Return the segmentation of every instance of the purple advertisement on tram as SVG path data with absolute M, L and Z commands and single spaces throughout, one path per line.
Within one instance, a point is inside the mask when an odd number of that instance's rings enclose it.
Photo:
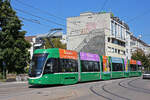
M 100 61 L 99 55 L 98 54 L 94 54 L 88 53 L 80 52 L 80 59 L 83 60 L 98 61 Z
M 137 61 L 138 66 L 139 65 L 143 65 L 141 63 L 141 61 Z

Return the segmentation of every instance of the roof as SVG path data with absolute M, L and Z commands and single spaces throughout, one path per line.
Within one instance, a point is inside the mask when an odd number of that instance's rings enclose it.
M 29 42 L 32 42 L 32 38 L 35 38 L 37 36 L 26 36 L 25 39 L 26 40 Z
M 141 40 L 136 37 L 132 35 L 131 34 L 131 39 L 135 41 L 137 41 L 141 43 L 145 46 L 150 47 L 149 45 L 142 40 Z

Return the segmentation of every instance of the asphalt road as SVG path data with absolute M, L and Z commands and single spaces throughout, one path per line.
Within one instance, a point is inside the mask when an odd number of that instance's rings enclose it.
M 135 78 L 127 78 L 119 79 L 104 81 L 97 81 L 93 82 L 79 83 L 74 85 L 60 86 L 46 86 L 42 87 L 30 86 L 25 82 L 26 83 L 15 83 L 17 82 L 9 83 L 0 83 L 0 100 L 150 100 L 150 80 L 144 80 L 138 77 L 133 77 Z

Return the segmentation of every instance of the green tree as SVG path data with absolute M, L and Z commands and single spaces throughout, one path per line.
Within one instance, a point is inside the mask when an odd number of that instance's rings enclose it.
M 133 53 L 131 58 L 135 60 L 140 60 L 142 62 L 142 66 L 146 69 L 150 68 L 150 62 L 149 55 L 146 55 L 143 50 L 140 49 L 138 50 Z
M 16 73 L 20 73 L 24 72 L 24 67 L 26 67 L 29 60 L 29 54 L 28 50 L 30 47 L 30 43 L 25 40 L 24 36 L 26 32 L 21 30 L 21 25 L 22 27 L 21 21 L 16 15 L 16 13 L 12 8 L 10 4 L 9 0 L 0 0 L 0 67 L 2 68 L 6 68 L 9 73 L 15 72 Z
M 62 44 L 60 40 L 60 38 L 51 38 L 51 42 L 52 42 L 55 48 L 59 48 L 66 49 L 66 44 Z M 52 47 L 48 39 L 47 38 L 43 39 L 45 40 L 45 48 L 47 49 L 48 48 L 52 48 Z

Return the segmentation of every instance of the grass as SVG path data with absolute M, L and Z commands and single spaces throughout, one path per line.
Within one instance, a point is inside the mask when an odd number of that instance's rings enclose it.
M 6 79 L 0 79 L 0 82 L 6 82 Z
M 6 82 L 6 79 L 2 79 L 3 77 L 1 73 L 0 74 L 0 82 Z

